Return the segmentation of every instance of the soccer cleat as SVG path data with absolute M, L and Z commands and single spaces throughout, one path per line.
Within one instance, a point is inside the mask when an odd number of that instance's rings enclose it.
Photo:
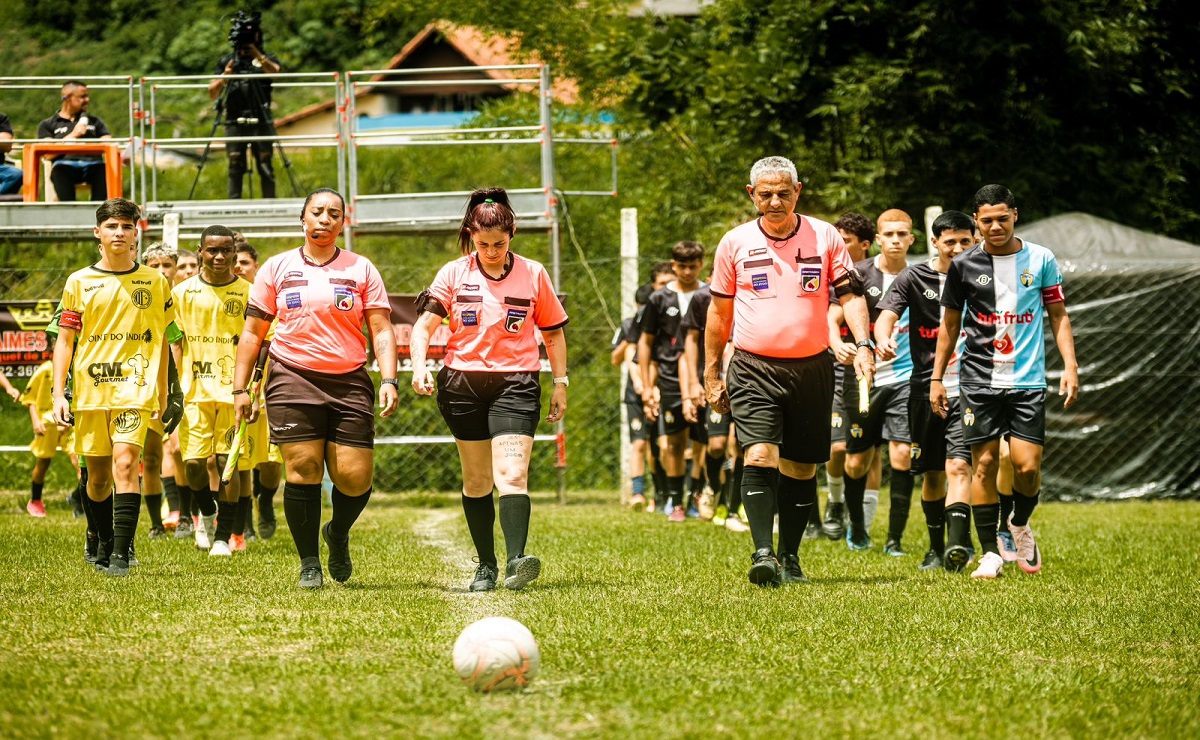
M 44 503 L 42 500 L 31 500 L 27 503 L 26 510 L 29 515 L 39 518 L 44 518 L 46 514 Z
M 136 556 L 135 549 L 135 542 L 131 539 L 127 553 L 127 557 L 126 559 L 129 567 L 137 567 L 141 565 Z
M 163 518 L 163 527 L 167 530 L 175 530 L 180 522 L 179 511 L 170 511 L 167 516 Z
M 330 529 L 332 522 L 327 522 L 321 529 L 322 536 L 329 550 L 327 561 L 327 566 L 330 576 L 339 582 L 345 582 L 352 576 L 353 568 L 349 551 L 349 539 L 348 535 L 343 538 L 338 538 Z
M 130 573 L 130 563 L 126 560 L 114 556 L 111 558 L 110 563 L 104 571 L 109 577 L 127 577 Z
M 512 590 L 521 590 L 540 575 L 541 563 L 537 557 L 522 555 L 508 561 L 506 568 L 506 575 L 504 581 L 505 588 Z
M 302 560 L 298 586 L 303 589 L 314 590 L 323 587 L 323 577 L 322 570 L 319 558 L 306 558 Z
M 819 538 L 822 534 L 822 530 L 820 525 L 810 522 L 806 527 L 802 536 L 802 541 L 808 541 Z
M 232 555 L 232 550 L 230 545 L 228 542 L 221 540 L 212 541 L 209 551 L 209 557 L 227 557 Z
M 641 512 L 645 510 L 647 506 L 647 502 L 645 496 L 642 494 L 633 494 L 629 500 L 629 507 L 636 512 Z
M 848 548 L 853 551 L 862 551 L 869 550 L 872 545 L 872 541 L 864 526 L 862 531 L 858 530 L 855 525 L 852 524 L 847 528 L 845 537 Z
M 780 578 L 782 583 L 808 583 L 809 581 L 802 571 L 798 555 L 789 554 L 785 554 L 780 558 L 781 571 Z
M 941 570 L 944 566 L 942 557 L 935 551 L 931 549 L 925 554 L 923 561 L 918 568 L 921 571 Z
M 752 565 L 748 573 L 748 578 L 750 582 L 763 587 L 780 585 L 782 581 L 781 567 L 779 562 L 770 548 L 763 548 L 756 551 L 752 556 Z
M 723 526 L 725 521 L 729 515 L 728 507 L 723 503 L 717 505 L 714 511 L 713 522 L 718 526 Z
M 999 531 L 997 534 L 997 544 L 1000 555 L 1005 562 L 1015 562 L 1019 559 L 1014 539 L 1010 531 Z
M 215 514 L 201 517 L 198 524 L 195 528 L 195 546 L 199 549 L 208 550 L 211 546 L 211 538 L 215 533 Z
M 264 540 L 269 540 L 273 538 L 276 532 L 277 526 L 277 522 L 275 518 L 265 519 L 260 517 L 258 521 L 257 529 L 259 537 Z
M 191 522 L 186 519 L 182 519 L 177 524 L 174 534 L 174 539 L 184 539 L 194 537 L 194 528 Z
M 946 549 L 943 559 L 943 566 L 949 572 L 962 572 L 970 562 L 973 554 L 970 549 L 961 545 L 952 545 Z
M 474 592 L 491 591 L 496 588 L 498 576 L 498 568 L 496 564 L 480 562 L 478 566 L 473 579 L 469 586 L 469 591 Z
M 741 518 L 736 515 L 732 515 L 727 518 L 725 522 L 725 528 L 734 532 L 749 532 L 749 527 Z
M 89 529 L 86 534 L 85 549 L 85 562 L 90 565 L 94 565 L 98 562 L 99 556 L 99 549 L 100 541 L 97 535 Z
M 684 508 L 681 506 L 673 506 L 668 516 L 668 520 L 672 522 L 682 522 L 686 521 L 686 514 Z
M 229 542 L 229 549 L 233 552 L 243 552 L 247 550 L 246 537 L 241 535 L 231 534 Z
M 976 570 L 971 574 L 971 578 L 990 579 L 994 579 L 1003 575 L 1003 570 L 1004 562 L 999 554 L 991 552 L 987 552 L 982 557 Z
M 167 532 L 164 526 L 152 526 L 148 533 L 148 539 L 158 539 L 167 537 Z
M 696 504 L 699 514 L 699 518 L 704 521 L 710 521 L 715 517 L 716 511 L 716 499 L 715 495 L 707 486 L 696 498 Z
M 1022 571 L 1028 574 L 1036 574 L 1041 570 L 1042 562 L 1039 549 L 1029 526 L 1021 526 L 1013 525 L 1010 520 L 1009 526 L 1016 548 L 1017 562 Z
M 895 539 L 888 539 L 884 547 L 883 554 L 893 557 L 902 557 L 908 555 L 902 549 L 900 541 Z
M 822 524 L 822 531 L 826 537 L 832 540 L 837 541 L 844 537 L 846 529 L 846 512 L 844 502 L 829 502 L 827 506 L 825 519 Z
M 686 518 L 698 518 L 700 514 L 699 510 L 695 501 L 690 502 L 686 510 Z

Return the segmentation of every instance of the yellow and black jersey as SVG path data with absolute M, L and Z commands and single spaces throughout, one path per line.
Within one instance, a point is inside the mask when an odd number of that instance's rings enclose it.
M 238 341 L 245 323 L 245 310 L 251 284 L 238 276 L 226 285 L 215 285 L 205 282 L 200 275 L 196 275 L 175 286 L 173 293 L 176 308 L 175 321 L 182 334 L 182 361 L 179 372 L 186 403 L 215 402 L 233 404 L 233 375 Z
M 62 299 L 63 311 L 58 324 L 77 333 L 73 364 L 74 410 L 139 409 L 157 411 L 159 406 L 158 376 L 165 358 L 163 350 L 166 328 L 175 318 L 169 283 L 159 272 L 143 265 L 138 265 L 129 271 L 118 273 L 91 266 L 73 273 L 67 280 Z
M 53 380 L 52 362 L 46 360 L 35 370 L 19 400 L 22 405 L 34 407 L 39 417 L 53 410 L 52 390 Z

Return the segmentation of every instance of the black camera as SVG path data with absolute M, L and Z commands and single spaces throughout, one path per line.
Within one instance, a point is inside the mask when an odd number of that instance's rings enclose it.
M 229 35 L 229 40 L 235 49 L 261 43 L 261 13 L 257 12 L 251 13 L 244 11 L 238 11 L 231 22 L 231 29 Z

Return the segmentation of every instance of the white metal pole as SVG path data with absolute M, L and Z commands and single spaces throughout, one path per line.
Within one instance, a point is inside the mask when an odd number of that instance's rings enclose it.
M 943 208 L 939 205 L 926 207 L 924 215 L 925 229 L 926 240 L 932 237 L 933 222 L 943 213 Z M 932 253 L 932 248 L 927 240 L 926 248 Z
M 638 285 L 638 264 L 639 252 L 637 214 L 637 208 L 622 208 L 621 213 L 621 242 L 620 246 L 621 276 L 620 292 L 621 298 L 621 314 L 622 318 L 633 316 L 636 310 L 635 295 Z M 624 402 L 626 387 L 628 381 L 627 372 L 622 370 L 620 376 L 620 395 L 617 400 L 621 410 L 620 445 L 620 466 L 621 484 L 619 489 L 621 502 L 626 503 L 631 493 L 631 480 L 626 473 L 630 468 L 630 458 L 631 452 L 628 422 L 628 411 Z

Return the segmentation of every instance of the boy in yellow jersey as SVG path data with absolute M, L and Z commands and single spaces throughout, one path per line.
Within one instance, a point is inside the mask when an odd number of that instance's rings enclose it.
M 252 490 L 258 506 L 258 534 L 264 539 L 271 539 L 276 531 L 277 520 L 272 500 L 282 480 L 282 456 L 278 446 L 269 442 L 269 428 L 265 404 L 261 404 L 258 419 L 251 424 L 247 436 L 249 448 L 243 451 L 243 456 L 239 461 L 239 472 L 252 468 L 252 489 L 243 482 L 243 491 Z M 235 273 L 253 285 L 259 268 L 258 251 L 243 238 L 236 241 L 237 259 L 234 269 Z M 264 353 L 274 335 L 274 324 L 264 340 Z M 246 518 L 247 529 L 251 529 L 251 520 Z
M 165 536 L 168 530 L 175 530 L 180 520 L 180 500 L 176 482 L 176 475 L 183 479 L 182 462 L 179 455 L 177 434 L 168 434 L 163 440 L 162 464 L 160 469 L 163 494 L 167 501 L 169 514 L 162 520 L 161 526 L 151 528 L 150 538 Z M 166 242 L 155 242 L 143 249 L 141 262 L 161 273 L 170 285 L 174 286 L 177 269 L 177 253 L 175 248 Z M 156 499 L 147 493 L 146 502 L 148 510 L 152 510 Z M 190 517 L 187 521 L 187 534 L 191 533 Z
M 235 256 L 232 231 L 225 226 L 213 225 L 202 231 L 199 250 L 200 272 L 175 286 L 176 323 L 184 336 L 171 347 L 181 374 L 185 399 L 184 418 L 180 426 L 180 442 L 188 484 L 194 500 L 199 503 L 204 529 L 195 533 L 197 546 L 203 548 L 209 543 L 211 556 L 231 555 L 231 534 L 243 531 L 238 521 L 240 488 L 237 477 L 218 491 L 219 503 L 214 507 L 210 491 L 206 461 L 212 455 L 216 455 L 218 471 L 223 469 L 236 431 L 233 403 L 233 369 L 236 345 L 245 321 L 244 315 L 250 284 L 233 274 Z M 217 514 L 215 536 L 212 530 L 213 514 Z
M 72 433 L 69 428 L 61 434 L 53 419 L 52 380 L 53 376 L 52 363 L 46 360 L 36 369 L 19 401 L 28 407 L 34 434 L 30 449 L 36 460 L 32 475 L 31 499 L 26 508 L 29 514 L 36 517 L 45 517 L 45 510 L 42 498 L 42 491 L 46 475 L 57 451 L 67 452 L 78 477 L 78 460 L 72 449 Z
M 167 406 L 167 328 L 175 316 L 168 282 L 154 269 L 136 264 L 138 206 L 125 198 L 108 199 L 96 210 L 95 236 L 99 239 L 100 259 L 96 264 L 73 273 L 65 283 L 53 364 L 53 402 L 55 422 L 75 426 L 75 451 L 86 459 L 90 474 L 87 491 L 100 544 L 96 567 L 117 578 L 129 575 L 129 547 L 135 534 L 141 504 L 138 463 L 151 424 L 161 429 L 160 419 Z M 69 403 L 64 393 L 69 370 L 73 378 L 73 399 Z

